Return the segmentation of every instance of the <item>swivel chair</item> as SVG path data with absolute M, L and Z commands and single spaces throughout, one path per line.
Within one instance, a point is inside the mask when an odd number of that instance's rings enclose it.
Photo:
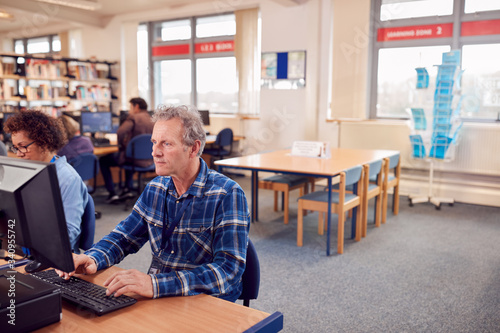
M 233 138 L 233 131 L 229 128 L 225 128 L 218 133 L 215 141 L 212 148 L 204 148 L 203 154 L 211 155 L 210 166 L 213 169 L 213 163 L 215 159 L 222 159 L 232 154 Z
M 151 164 L 145 167 L 135 165 L 137 160 L 152 160 L 152 149 L 153 145 L 151 141 L 151 134 L 143 134 L 134 137 L 131 139 L 126 148 L 125 154 L 126 160 L 126 164 L 120 166 L 121 170 L 124 170 L 132 172 L 132 175 L 137 172 L 138 174 L 138 183 L 137 188 L 133 189 L 132 188 L 129 190 L 136 190 L 139 196 L 143 189 L 142 180 L 142 175 L 148 172 L 155 172 L 155 166 L 153 161 Z M 122 178 L 120 172 L 120 180 Z M 126 208 L 128 206 L 126 203 Z
M 242 292 L 238 299 L 243 300 L 243 305 L 249 308 L 250 300 L 257 300 L 260 284 L 260 266 L 258 257 L 254 245 L 249 238 L 248 243 L 246 259 L 246 265 L 245 270 L 242 276 Z
M 84 182 L 93 179 L 93 186 L 87 185 L 87 189 L 89 194 L 93 194 L 96 190 L 97 186 L 97 176 L 99 172 L 99 164 L 98 159 L 96 155 L 92 153 L 84 153 L 75 157 L 68 161 L 69 164 L 73 166 Z M 95 216 L 98 220 L 101 216 L 101 212 L 95 210 Z
M 88 201 L 83 214 L 82 219 L 81 228 L 81 232 L 79 237 L 73 250 L 74 254 L 80 254 L 80 249 L 87 250 L 93 245 L 95 232 L 95 210 L 94 202 L 92 196 L 88 193 Z

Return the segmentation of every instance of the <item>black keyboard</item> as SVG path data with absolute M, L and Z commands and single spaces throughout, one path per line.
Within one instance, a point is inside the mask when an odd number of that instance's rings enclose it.
M 118 297 L 110 296 L 106 296 L 106 288 L 103 287 L 73 276 L 69 280 L 65 280 L 58 276 L 54 269 L 30 274 L 60 289 L 62 298 L 68 302 L 87 309 L 93 312 L 99 316 L 121 308 L 129 306 L 137 302 L 137 300 L 128 296 L 122 295 Z
M 92 142 L 95 147 L 106 147 L 111 146 L 110 140 L 106 138 L 92 138 Z

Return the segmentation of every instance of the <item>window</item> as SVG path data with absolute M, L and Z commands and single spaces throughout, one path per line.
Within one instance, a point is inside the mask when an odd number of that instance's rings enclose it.
M 43 36 L 31 38 L 18 39 L 14 40 L 14 51 L 17 53 L 26 53 L 30 54 L 41 53 L 56 53 L 61 51 L 61 43 L 60 39 L 58 35 L 49 35 L 47 36 Z
M 374 26 L 370 90 L 370 118 L 392 118 L 409 119 L 408 108 L 418 105 L 432 108 L 433 96 L 437 71 L 435 66 L 442 63 L 442 53 L 458 49 L 461 53 L 461 64 L 462 74 L 455 77 L 456 82 L 454 87 L 459 94 L 456 98 L 460 103 L 460 115 L 464 120 L 477 121 L 494 121 L 500 118 L 500 66 L 497 60 L 500 56 L 500 2 L 485 0 L 423 0 L 419 1 L 399 0 L 372 0 L 373 22 Z M 425 93 L 422 89 L 416 89 L 417 67 L 425 67 L 429 74 L 429 87 Z M 456 8 L 463 8 L 463 12 L 457 12 Z
M 153 39 L 151 47 L 151 54 L 154 70 L 153 77 L 154 87 L 153 98 L 155 106 L 162 104 L 190 104 L 195 105 L 200 109 L 208 109 L 214 113 L 238 113 L 238 84 L 236 66 L 236 59 L 234 53 L 234 36 L 236 32 L 236 22 L 234 13 L 188 18 L 150 23 Z

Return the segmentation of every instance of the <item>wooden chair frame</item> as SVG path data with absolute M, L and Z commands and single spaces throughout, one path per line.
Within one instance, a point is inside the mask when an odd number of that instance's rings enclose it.
M 283 192 L 283 196 L 284 224 L 289 224 L 289 192 L 292 190 L 299 189 L 299 195 L 302 196 L 308 193 L 308 182 L 299 184 L 294 186 L 289 186 L 288 184 L 263 180 L 260 180 L 258 184 L 259 189 L 266 189 L 274 191 L 274 211 L 278 211 L 278 192 Z M 311 185 L 311 191 L 314 191 L 315 189 L 314 181 L 310 181 Z
M 399 188 L 401 168 L 401 156 L 399 156 L 398 164 L 394 167 L 395 171 L 394 174 L 394 178 L 389 181 L 389 173 L 391 168 L 389 162 L 391 158 L 385 158 L 384 174 L 383 193 L 383 199 L 382 208 L 383 206 L 382 215 L 382 223 L 385 223 L 387 218 L 388 196 L 388 190 L 393 187 L 393 205 L 392 209 L 394 215 L 398 215 L 399 211 Z
M 346 191 L 345 186 L 346 176 L 345 172 L 340 172 L 339 193 L 339 203 L 331 203 L 331 212 L 338 214 L 338 231 L 337 235 L 338 241 L 337 253 L 341 254 L 343 253 L 344 243 L 344 237 L 345 213 L 356 207 L 361 207 L 361 196 L 359 195 L 349 201 L 345 201 L 345 197 Z M 325 227 L 324 222 L 324 215 L 326 215 L 328 211 L 328 203 L 304 199 L 299 199 L 298 204 L 298 215 L 297 238 L 297 246 L 303 246 L 303 222 L 304 210 L 312 210 L 320 212 L 318 218 L 318 234 L 323 235 L 323 231 Z M 356 231 L 355 240 L 358 241 L 361 239 L 361 214 L 356 214 Z M 358 186 L 358 193 L 363 193 L 364 175 L 362 171 Z

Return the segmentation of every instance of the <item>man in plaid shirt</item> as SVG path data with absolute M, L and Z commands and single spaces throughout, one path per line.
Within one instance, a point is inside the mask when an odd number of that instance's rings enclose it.
M 59 272 L 60 276 L 67 278 L 75 273 L 93 274 L 98 270 L 117 264 L 128 254 L 135 253 L 149 240 L 153 258 L 148 274 L 133 269 L 121 271 L 110 277 L 104 284 L 108 289 L 106 294 L 116 296 L 131 292 L 147 297 L 177 296 L 204 293 L 232 301 L 236 300 L 241 293 L 241 278 L 245 268 L 250 221 L 248 205 L 243 190 L 236 182 L 208 168 L 201 156 L 205 143 L 205 132 L 198 111 L 185 106 L 164 107 L 157 109 L 153 118 L 155 122 L 152 138 L 154 161 L 158 176 L 149 183 L 135 205 L 132 213 L 109 234 L 82 255 L 74 255 L 75 272 L 67 273 Z

